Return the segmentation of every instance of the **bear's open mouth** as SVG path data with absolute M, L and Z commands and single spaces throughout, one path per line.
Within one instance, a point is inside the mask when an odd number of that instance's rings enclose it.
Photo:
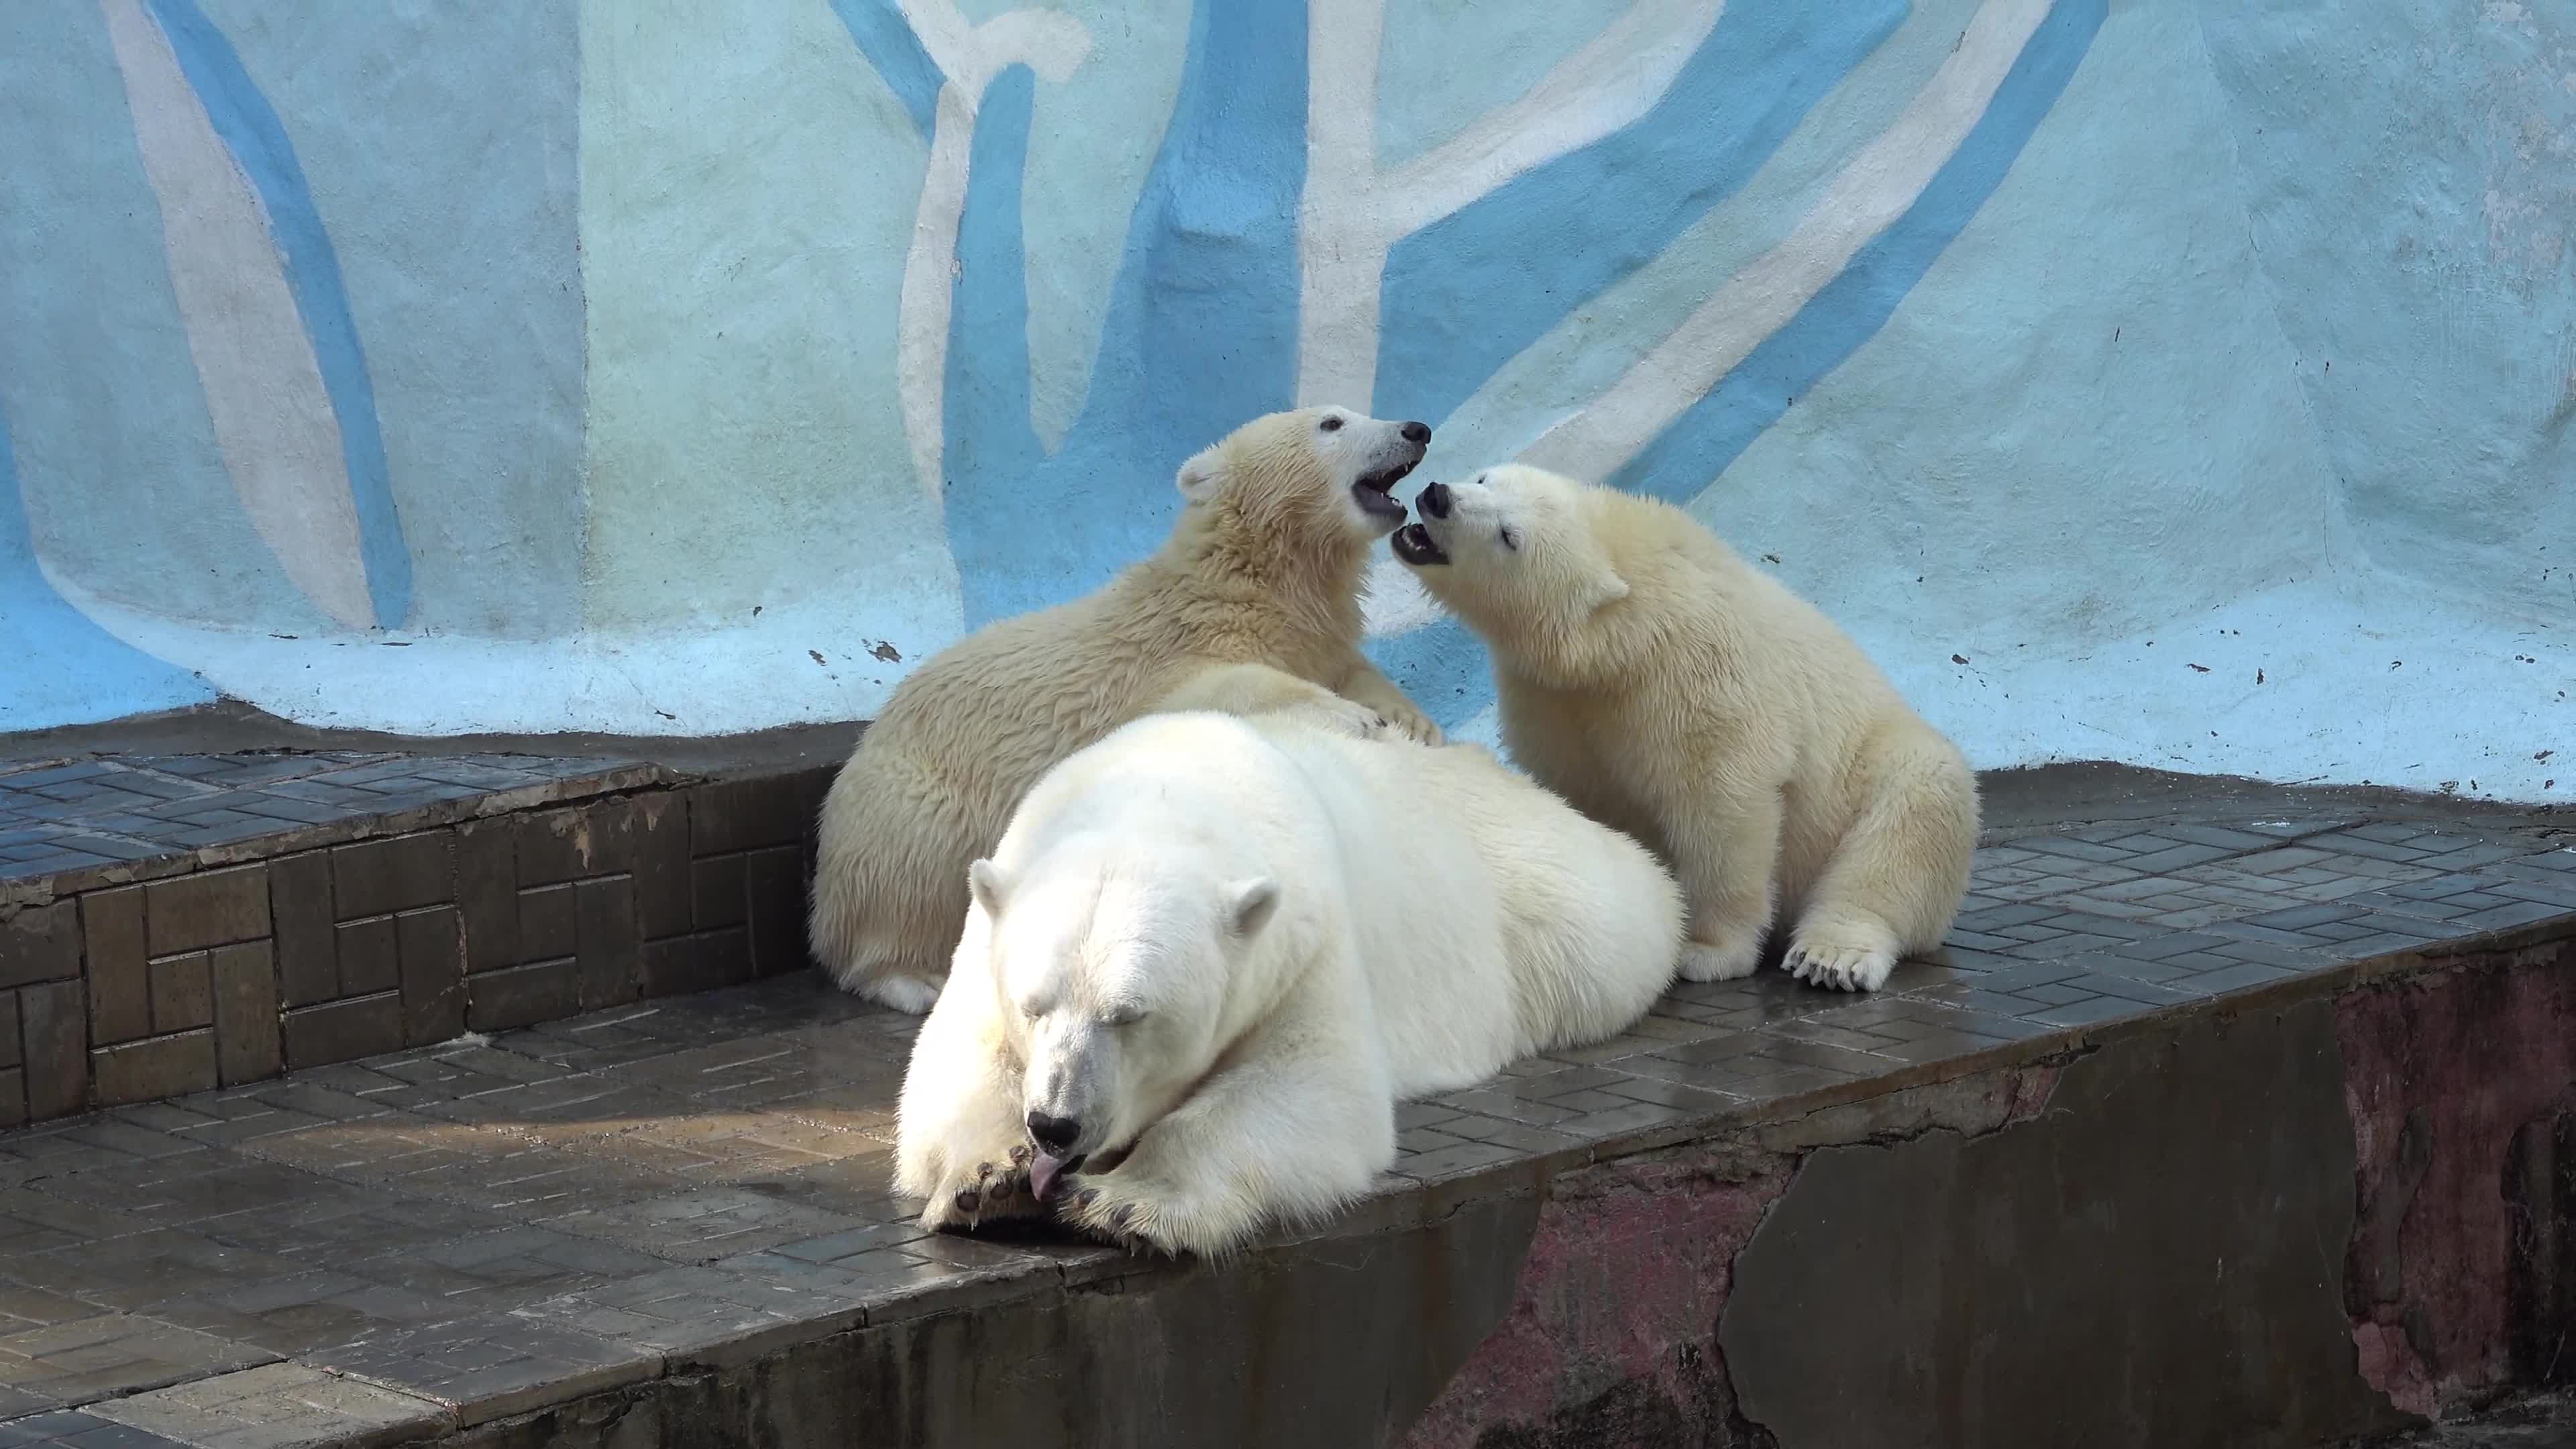
M 1391 496 L 1392 487 L 1411 473 L 1417 465 L 1417 459 L 1366 474 L 1353 484 L 1351 491 L 1355 501 L 1363 512 L 1372 516 L 1400 521 L 1408 516 L 1406 505 Z
M 1431 536 L 1425 525 L 1419 522 L 1411 522 L 1395 531 L 1390 540 L 1393 552 L 1403 563 L 1415 566 L 1445 565 L 1450 563 L 1450 558 Z

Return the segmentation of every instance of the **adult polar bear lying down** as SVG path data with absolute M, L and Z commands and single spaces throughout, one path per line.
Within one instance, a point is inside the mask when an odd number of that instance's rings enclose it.
M 1680 942 L 1681 904 L 1675 884 L 1643 846 L 1582 816 L 1478 747 L 1353 738 L 1295 710 L 1249 717 L 1191 710 L 1145 717 L 1065 761 L 1034 786 L 991 856 L 971 868 L 972 904 L 946 986 L 919 1034 L 901 1097 L 896 1187 L 928 1199 L 924 1226 L 965 1225 L 1046 1211 L 1097 1235 L 1174 1252 L 1224 1253 L 1271 1221 L 1311 1220 L 1347 1205 L 1395 1160 L 1395 1102 L 1472 1084 L 1529 1052 L 1608 1037 L 1630 1025 L 1669 983 Z M 1239 666 L 1202 683 L 1208 694 L 1246 696 Z

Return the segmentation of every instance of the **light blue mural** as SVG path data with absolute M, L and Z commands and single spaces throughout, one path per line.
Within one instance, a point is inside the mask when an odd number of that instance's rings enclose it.
M 1435 424 L 1427 476 L 1515 457 L 1682 502 L 1843 620 L 1982 765 L 2076 757 L 2548 798 L 2567 714 L 2576 565 L 2547 555 L 2576 521 L 2576 181 L 2576 20 L 2535 8 L 2439 0 L 2212 11 L 2182 0 L 1624 0 L 1594 8 L 1401 0 L 793 0 L 718 15 L 597 0 L 319 12 L 279 0 L 69 0 L 0 9 L 0 121 L 29 140 L 0 161 L 0 403 L 17 455 L 0 486 L 0 624 L 27 663 L 0 678 L 0 730 L 42 728 L 232 695 L 297 719 L 421 732 L 575 729 L 695 735 L 870 713 L 911 664 L 973 626 L 1091 589 L 1168 530 L 1178 461 L 1256 413 L 1326 400 Z M 1370 651 L 1454 730 L 1490 728 L 1482 651 L 1389 565 L 1372 576 Z

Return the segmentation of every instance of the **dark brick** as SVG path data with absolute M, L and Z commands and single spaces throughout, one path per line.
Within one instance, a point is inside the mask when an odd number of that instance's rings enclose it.
M 212 1029 L 201 1029 L 100 1049 L 90 1055 L 99 1106 L 112 1106 L 156 1100 L 214 1088 L 218 1081 L 215 1038 Z
M 614 876 L 582 882 L 577 888 L 579 1001 L 582 1009 L 596 1009 L 636 999 L 639 980 L 635 887 L 632 877 Z
M 523 888 L 631 872 L 634 867 L 637 829 L 636 810 L 631 800 L 613 800 L 521 815 L 517 832 L 517 883 Z
M 406 912 L 396 918 L 400 947 L 401 983 L 406 1039 L 410 1044 L 423 1045 L 451 1040 L 465 1031 L 465 1000 L 457 914 L 453 907 L 442 906 Z
M 81 944 L 76 903 L 64 900 L 38 906 L 29 906 L 0 921 L 0 987 L 18 986 L 43 981 L 69 980 L 81 975 Z
M 793 845 L 802 839 L 810 824 L 805 812 L 805 789 L 795 775 L 774 775 L 759 778 L 717 781 L 690 790 L 691 854 L 698 857 L 733 853 L 769 845 Z
M 24 1050 L 25 1091 L 30 1119 L 41 1120 L 80 1110 L 87 1104 L 89 1067 L 86 1034 L 86 992 L 78 980 L 29 986 L 19 992 Z
M 582 1010 L 580 968 L 573 959 L 530 964 L 499 971 L 474 973 L 466 982 L 468 1025 L 477 1032 L 496 1032 L 572 1016 Z
M 458 829 L 455 848 L 456 898 L 463 929 L 464 969 L 469 973 L 508 968 L 520 960 L 519 923 L 513 822 L 506 819 L 471 823 Z
M 698 931 L 743 925 L 747 918 L 747 858 L 739 854 L 700 859 L 693 863 L 691 885 L 693 924 Z
M 642 995 L 649 997 L 688 993 L 738 984 L 749 979 L 750 967 L 747 933 L 739 928 L 695 934 L 665 941 L 643 943 L 639 959 Z
M 401 981 L 394 919 L 387 915 L 342 923 L 336 928 L 339 984 L 335 997 L 361 996 L 397 989 Z
M 764 976 L 800 970 L 806 963 L 803 851 L 794 847 L 780 847 L 755 852 L 747 858 L 746 879 L 750 949 L 754 974 Z
M 316 851 L 282 857 L 269 863 L 270 890 L 282 1003 L 290 1007 L 334 999 L 340 994 L 334 924 L 337 918 L 332 895 L 329 855 Z
M 269 943 L 252 942 L 217 949 L 212 956 L 218 1071 L 220 1085 L 231 1086 L 275 1076 L 283 1069 L 278 972 Z
M 14 1127 L 28 1122 L 28 1108 L 23 1071 L 16 1066 L 0 1070 L 0 1127 Z
M 519 954 L 530 960 L 547 960 L 573 956 L 577 951 L 579 917 L 575 887 L 568 883 L 519 892 L 517 899 Z
M 154 881 L 145 887 L 149 950 L 156 957 L 266 937 L 272 930 L 266 865 L 257 864 Z
M 355 997 L 286 1012 L 283 1023 L 283 1039 L 287 1066 L 290 1071 L 394 1051 L 404 1046 L 403 1004 L 399 992 L 388 991 L 369 996 Z
M 103 1045 L 138 1038 L 151 1032 L 143 888 L 132 886 L 86 893 L 79 899 L 87 951 L 86 977 L 89 983 L 93 1042 Z
M 635 883 L 639 931 L 644 939 L 659 939 L 686 933 L 690 925 L 689 876 L 690 814 L 687 796 L 676 792 L 639 797 L 635 801 L 637 832 Z
M 0 992 L 0 1067 L 17 1067 L 23 1059 L 23 1043 L 18 995 L 14 992 Z
M 341 919 L 389 913 L 453 901 L 452 834 L 442 830 L 339 846 L 331 852 L 336 906 Z
M 154 960 L 150 965 L 153 1034 L 160 1035 L 209 1027 L 213 1021 L 213 992 L 209 956 L 204 950 Z

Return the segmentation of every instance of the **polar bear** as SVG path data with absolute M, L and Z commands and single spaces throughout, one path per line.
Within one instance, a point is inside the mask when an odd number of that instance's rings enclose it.
M 1979 819 L 1975 778 L 1959 749 L 1915 714 L 1863 652 L 1819 611 L 1750 565 L 1678 507 L 1513 464 L 1489 469 L 1465 485 L 1428 484 L 1390 546 L 1432 594 L 1485 640 L 1493 656 L 1503 737 L 1514 761 L 1594 818 L 1638 835 L 1674 866 L 1688 901 L 1690 926 L 1680 970 L 1692 980 L 1730 979 L 1754 972 L 1773 922 L 1791 922 L 1784 961 L 1797 978 L 1834 989 L 1877 990 L 1901 956 L 1937 949 L 1964 897 Z
M 1255 685 L 1259 698 L 1215 701 L 1225 708 L 1274 707 L 1298 693 L 1310 710 L 1364 732 L 1388 728 L 1436 744 L 1439 729 L 1360 654 L 1359 587 L 1374 544 L 1406 516 L 1389 491 L 1422 459 L 1431 429 L 1324 406 L 1260 417 L 1187 461 L 1177 473 L 1184 511 L 1163 548 L 1088 597 L 986 626 L 934 656 L 903 680 L 838 775 L 822 807 L 809 917 L 810 949 L 841 987 L 915 1015 L 931 1007 L 967 910 L 967 864 L 991 849 L 1024 791 L 1049 767 L 1145 710 L 1147 703 L 1210 666 L 1253 662 L 1270 670 L 1233 676 Z M 1027 526 L 1046 527 L 1039 509 Z
M 991 856 L 972 865 L 972 904 L 946 986 L 917 1036 L 900 1100 L 895 1186 L 927 1200 L 923 1225 L 954 1228 L 1043 1213 L 1126 1245 L 1221 1256 L 1269 1222 L 1311 1221 L 1355 1200 L 1396 1157 L 1395 1102 L 1480 1081 L 1516 1057 L 1625 1030 L 1670 982 L 1682 933 L 1679 889 L 1646 848 L 1577 812 L 1476 745 L 1357 739 L 1288 712 L 1246 717 L 1191 710 L 1142 717 L 1056 767 L 1031 791 Z

